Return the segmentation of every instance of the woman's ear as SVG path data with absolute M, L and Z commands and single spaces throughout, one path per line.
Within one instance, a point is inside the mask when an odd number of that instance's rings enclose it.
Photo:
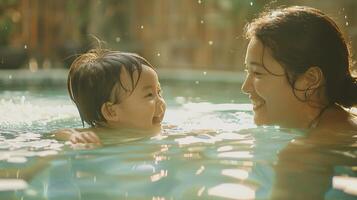
M 114 104 L 110 102 L 107 102 L 103 104 L 101 108 L 101 112 L 106 121 L 119 121 L 117 112 L 115 108 L 115 104 Z
M 305 78 L 307 83 L 310 87 L 315 89 L 323 85 L 324 80 L 324 76 L 322 71 L 319 67 L 313 66 L 315 67 L 310 67 L 304 74 Z
M 323 73 L 319 67 L 314 66 L 312 67 L 311 67 L 303 74 L 299 77 L 295 84 L 295 87 L 300 90 L 307 90 L 316 89 L 323 85 L 324 79 Z

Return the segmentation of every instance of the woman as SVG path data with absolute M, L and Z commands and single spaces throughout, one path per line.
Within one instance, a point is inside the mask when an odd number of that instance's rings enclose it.
M 305 7 L 291 7 L 266 13 L 256 19 L 246 27 L 246 37 L 250 40 L 247 51 L 245 63 L 247 68 L 248 74 L 241 90 L 248 94 L 254 106 L 254 119 L 257 124 L 276 125 L 293 128 L 348 130 L 357 130 L 356 118 L 347 109 L 357 104 L 357 87 L 356 78 L 351 76 L 352 59 L 349 47 L 337 25 L 326 15 L 317 9 Z
M 357 104 L 357 79 L 351 75 L 352 61 L 349 46 L 335 22 L 324 13 L 314 8 L 293 6 L 264 13 L 246 26 L 246 36 L 249 41 L 245 62 L 248 74 L 242 88 L 243 92 L 249 95 L 253 105 L 254 117 L 256 125 L 278 125 L 282 127 L 304 129 L 308 130 L 307 136 L 291 143 L 279 153 L 278 163 L 275 167 L 276 175 L 271 199 L 326 199 L 326 191 L 334 199 L 346 199 L 336 196 L 336 191 L 331 193 L 332 179 L 336 171 L 336 166 L 352 167 L 357 165 L 356 155 L 342 157 L 336 152 L 356 151 L 357 137 L 357 117 L 349 110 Z

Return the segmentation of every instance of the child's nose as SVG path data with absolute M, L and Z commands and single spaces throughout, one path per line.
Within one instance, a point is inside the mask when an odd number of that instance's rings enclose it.
M 158 100 L 156 104 L 158 109 L 156 109 L 160 112 L 164 113 L 166 109 L 166 104 L 163 98 L 158 98 Z

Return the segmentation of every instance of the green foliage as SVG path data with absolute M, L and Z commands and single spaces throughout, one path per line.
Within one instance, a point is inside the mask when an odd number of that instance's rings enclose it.
M 16 0 L 2 0 L 0 4 L 0 46 L 4 46 L 8 44 L 12 33 L 13 33 L 14 29 L 14 24 L 12 21 L 11 16 L 9 16 L 9 12 L 7 12 L 7 9 L 12 7 L 18 3 L 20 1 Z

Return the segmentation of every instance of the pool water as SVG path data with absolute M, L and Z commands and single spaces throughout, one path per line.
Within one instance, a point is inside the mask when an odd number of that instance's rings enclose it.
M 125 136 L 121 134 L 103 140 L 104 146 L 94 147 L 79 145 L 74 146 L 68 143 L 54 140 L 51 136 L 51 131 L 62 128 L 73 128 L 82 126 L 75 106 L 71 103 L 64 87 L 5 87 L 0 93 L 0 199 L 14 199 L 27 200 L 56 199 L 60 200 L 75 199 L 95 200 L 102 199 L 266 199 L 272 196 L 277 199 L 357 199 L 357 133 L 341 133 L 341 138 L 348 138 L 348 142 L 337 140 L 333 143 L 329 141 L 310 141 L 303 130 L 280 129 L 279 127 L 256 127 L 252 120 L 252 108 L 247 98 L 242 94 L 238 83 L 216 83 L 168 81 L 162 83 L 165 97 L 168 106 L 164 124 L 171 127 L 164 130 L 163 134 L 153 137 Z

